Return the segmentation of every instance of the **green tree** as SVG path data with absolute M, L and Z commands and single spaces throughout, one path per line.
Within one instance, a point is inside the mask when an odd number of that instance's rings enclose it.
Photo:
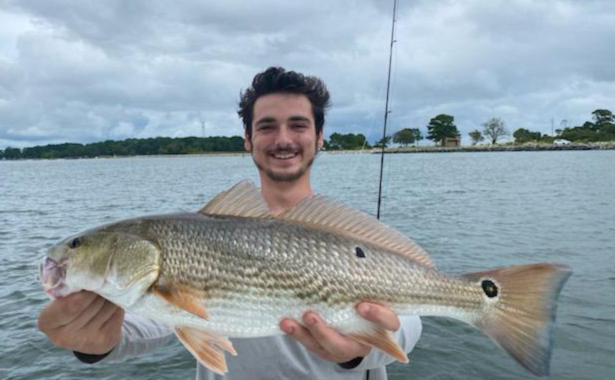
M 520 143 L 521 144 L 532 141 L 536 141 L 540 140 L 542 136 L 540 132 L 532 132 L 527 129 L 523 128 L 518 128 L 513 134 L 516 143 Z
M 334 133 L 330 135 L 330 136 L 328 145 L 330 149 L 336 149 L 351 150 L 362 149 L 364 146 L 370 148 L 366 141 L 366 137 L 362 134 L 344 134 Z
M 604 124 L 611 123 L 615 122 L 615 117 L 611 111 L 606 109 L 598 109 L 594 111 L 593 110 L 592 114 L 596 125 L 599 126 Z
M 599 109 L 592 112 L 593 117 L 595 121 L 596 131 L 597 133 L 596 140 L 601 141 L 611 141 L 615 140 L 615 117 L 611 111 L 604 109 Z
M 414 143 L 415 140 L 413 130 L 409 128 L 405 128 L 393 134 L 393 142 L 396 143 L 406 146 L 410 144 Z
M 596 132 L 588 126 L 580 126 L 582 127 L 565 128 L 559 136 L 560 138 L 575 142 L 588 142 L 595 141 L 596 137 Z
M 496 144 L 498 139 L 502 137 L 507 136 L 509 133 L 504 123 L 501 119 L 497 118 L 492 118 L 486 122 L 482 124 L 484 129 L 483 130 L 483 134 L 491 139 L 491 144 Z
M 418 143 L 419 141 L 424 139 L 424 137 L 421 132 L 419 128 L 414 128 L 410 130 L 412 131 L 414 138 L 414 140 L 417 144 L 414 145 L 417 145 Z
M 7 147 L 4 151 L 4 157 L 7 159 L 17 159 L 21 158 L 21 150 L 17 148 Z
M 615 141 L 615 116 L 610 110 L 604 109 L 598 109 L 592 112 L 592 117 L 594 122 L 587 121 L 581 126 L 571 127 L 567 127 L 560 131 L 557 137 L 575 142 L 613 141 Z
M 472 140 L 472 145 L 476 145 L 479 142 L 484 140 L 484 138 L 481 133 L 481 132 L 476 129 L 470 132 L 469 131 L 469 135 Z
M 382 148 L 384 144 L 385 149 L 388 146 L 392 138 L 391 136 L 387 136 L 383 138 L 382 138 L 379 140 L 374 144 L 374 148 Z
M 438 142 L 442 142 L 445 138 L 449 137 L 453 138 L 459 136 L 459 133 L 455 124 L 454 123 L 454 117 L 449 115 L 441 114 L 431 119 L 427 127 L 428 132 L 427 139 L 432 140 L 437 145 Z

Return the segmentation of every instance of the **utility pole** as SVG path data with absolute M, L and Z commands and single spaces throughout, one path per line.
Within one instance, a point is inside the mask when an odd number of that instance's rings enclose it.
M 551 136 L 554 136 L 554 120 L 552 116 L 551 121 Z

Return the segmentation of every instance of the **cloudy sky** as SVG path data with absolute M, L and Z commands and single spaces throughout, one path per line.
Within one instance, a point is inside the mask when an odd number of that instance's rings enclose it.
M 226 135 L 239 135 L 243 132 L 236 111 L 239 92 L 247 87 L 256 73 L 274 64 L 324 78 L 334 101 L 326 123 L 326 133 L 364 133 L 373 142 L 382 132 L 392 6 L 392 0 L 291 1 L 121 0 L 0 0 L 0 149 L 66 142 L 89 142 L 136 137 L 204 135 Z M 394 131 L 406 127 L 425 127 L 431 118 L 441 113 L 452 114 L 465 142 L 470 142 L 466 134 L 494 116 L 503 119 L 511 132 L 521 127 L 550 134 L 552 121 L 557 129 L 565 119 L 571 127 L 591 119 L 591 112 L 598 108 L 615 109 L 615 2 L 611 0 L 454 0 L 399 0 L 393 66 L 390 129 Z

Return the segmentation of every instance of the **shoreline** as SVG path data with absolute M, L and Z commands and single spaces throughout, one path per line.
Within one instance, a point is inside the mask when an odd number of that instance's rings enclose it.
M 542 144 L 532 144 L 514 145 L 510 144 L 504 145 L 481 145 L 453 147 L 440 147 L 436 146 L 396 148 L 390 148 L 384 151 L 389 154 L 408 153 L 440 153 L 463 152 L 508 152 L 531 151 L 574 151 L 597 150 L 615 150 L 615 140 L 610 142 L 588 143 L 573 143 L 566 145 Z M 376 150 L 372 149 L 371 152 L 380 154 L 381 150 Z
M 509 152 L 532 151 L 575 151 L 598 150 L 615 150 L 615 141 L 610 142 L 588 143 L 573 143 L 566 145 L 542 144 L 532 144 L 514 145 L 510 144 L 502 145 L 483 145 L 469 146 L 451 147 L 429 146 L 386 148 L 384 152 L 386 154 L 426 153 L 444 153 L 467 152 Z M 381 148 L 373 148 L 362 150 L 333 150 L 323 151 L 323 153 L 332 154 L 359 154 L 363 153 L 376 154 L 382 154 Z
M 588 143 L 573 143 L 566 145 L 543 144 L 505 145 L 484 145 L 451 147 L 425 146 L 398 148 L 386 148 L 384 154 L 438 153 L 473 152 L 509 152 L 532 151 L 575 151 L 598 150 L 615 150 L 615 141 L 610 142 Z M 127 156 L 114 156 L 80 157 L 50 158 L 38 158 L 0 159 L 0 161 L 52 160 L 102 159 L 152 158 L 208 157 L 243 156 L 250 156 L 249 152 L 205 152 L 203 153 L 178 154 L 137 155 Z M 382 154 L 381 148 L 371 148 L 373 149 L 343 150 L 324 150 L 320 152 L 323 154 Z

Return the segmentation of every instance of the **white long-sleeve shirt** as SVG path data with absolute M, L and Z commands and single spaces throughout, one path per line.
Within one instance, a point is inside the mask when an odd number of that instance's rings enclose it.
M 234 347 L 237 352 L 237 356 L 226 355 L 228 371 L 225 376 L 218 375 L 197 363 L 197 380 L 231 380 L 298 379 L 354 380 L 365 379 L 367 371 L 370 370 L 369 380 L 383 380 L 387 378 L 385 366 L 396 359 L 377 349 L 372 349 L 369 355 L 364 358 L 358 366 L 352 369 L 345 369 L 337 364 L 323 359 L 313 354 L 294 339 L 282 335 L 272 337 L 241 339 L 235 338 L 231 339 Z M 163 324 L 127 313 L 124 321 L 121 341 L 117 347 L 102 360 L 106 361 L 138 356 L 167 343 L 174 339 L 173 330 Z M 394 334 L 397 341 L 407 354 L 412 350 L 420 337 L 422 329 L 420 318 L 415 316 L 400 316 L 401 328 Z

